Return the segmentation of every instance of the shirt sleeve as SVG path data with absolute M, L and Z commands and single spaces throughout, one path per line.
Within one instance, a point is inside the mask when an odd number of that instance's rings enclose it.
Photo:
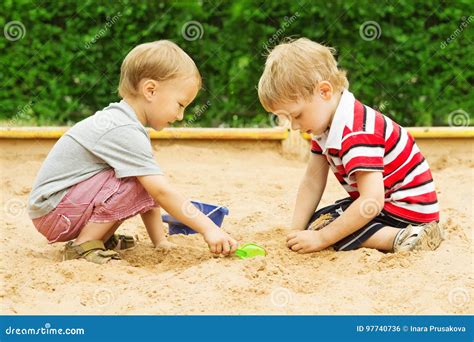
M 344 168 L 348 177 L 352 177 L 355 171 L 384 171 L 384 165 L 385 141 L 383 137 L 372 133 L 356 132 L 349 135 L 342 141 L 340 154 Z
M 103 160 L 112 167 L 115 171 L 117 178 L 121 178 L 135 176 L 140 176 L 156 174 L 164 174 L 156 162 L 154 158 L 150 141 L 147 135 L 135 126 L 131 125 L 117 127 L 104 134 L 96 143 L 92 151 L 95 155 Z
M 315 136 L 313 136 L 311 142 L 311 152 L 315 154 L 322 154 L 323 152 L 321 146 L 319 145 Z

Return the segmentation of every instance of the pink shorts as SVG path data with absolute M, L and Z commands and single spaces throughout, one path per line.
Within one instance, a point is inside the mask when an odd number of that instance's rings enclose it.
M 100 223 L 121 221 L 159 206 L 154 199 L 150 196 L 139 182 L 136 177 L 116 178 L 113 168 L 102 171 L 90 178 L 71 187 L 56 208 L 49 213 L 39 218 L 33 219 L 33 223 L 37 230 L 48 239 L 49 243 L 69 241 L 76 238 L 88 222 L 96 222 Z

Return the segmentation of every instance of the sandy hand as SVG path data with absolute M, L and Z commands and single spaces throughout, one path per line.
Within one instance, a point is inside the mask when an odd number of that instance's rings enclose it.
M 238 245 L 237 241 L 232 238 L 225 232 L 219 229 L 212 229 L 204 234 L 204 238 L 206 242 L 209 246 L 211 252 L 215 254 L 221 254 L 228 255 L 234 253 Z

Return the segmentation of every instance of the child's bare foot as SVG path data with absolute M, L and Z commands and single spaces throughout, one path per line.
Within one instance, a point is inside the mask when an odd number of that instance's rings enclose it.
M 320 251 L 328 247 L 327 242 L 323 238 L 321 231 L 316 231 L 307 230 L 290 233 L 287 237 L 287 247 L 296 252 L 301 253 L 307 253 Z

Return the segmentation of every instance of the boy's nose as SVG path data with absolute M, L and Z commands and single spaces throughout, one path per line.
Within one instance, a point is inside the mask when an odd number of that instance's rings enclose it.
M 178 112 L 177 120 L 179 121 L 183 120 L 184 114 L 184 112 L 180 112 L 179 114 Z
M 292 119 L 291 126 L 292 130 L 298 130 L 300 129 L 300 125 L 296 122 L 293 120 Z

